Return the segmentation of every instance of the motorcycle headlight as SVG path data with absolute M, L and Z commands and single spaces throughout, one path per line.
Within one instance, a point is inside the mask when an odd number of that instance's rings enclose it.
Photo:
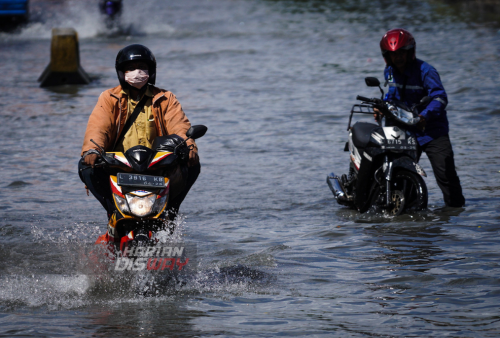
M 156 199 L 153 209 L 154 213 L 157 214 L 161 212 L 162 211 L 168 197 L 168 194 L 158 199 Z
M 152 211 L 156 198 L 157 194 L 152 194 L 142 197 L 126 194 L 126 199 L 131 213 L 139 217 L 143 217 L 149 215 Z
M 126 200 L 118 195 L 114 193 L 114 197 L 117 205 L 120 211 L 123 213 L 129 214 L 130 212 L 130 210 Z

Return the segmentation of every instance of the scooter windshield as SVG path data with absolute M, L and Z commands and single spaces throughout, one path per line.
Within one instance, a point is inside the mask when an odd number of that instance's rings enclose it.
M 414 115 L 408 107 L 404 104 L 400 102 L 390 102 L 392 103 L 388 103 L 388 109 L 393 118 L 397 121 L 403 124 L 407 125 L 412 126 L 418 123 L 419 122 L 419 118 L 418 117 L 414 117 Z

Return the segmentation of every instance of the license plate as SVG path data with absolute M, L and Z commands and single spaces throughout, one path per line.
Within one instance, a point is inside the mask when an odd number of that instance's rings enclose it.
M 382 149 L 394 150 L 417 150 L 417 142 L 416 138 L 412 137 L 396 139 L 387 138 L 384 143 L 382 147 Z
M 396 144 L 386 144 L 386 145 L 381 147 L 382 149 L 391 150 L 417 150 L 417 147 L 414 145 L 410 145 L 405 142 L 404 143 Z
M 142 188 L 166 188 L 164 177 L 160 176 L 143 175 L 123 173 L 118 173 L 117 178 L 117 184 L 120 186 L 128 186 Z

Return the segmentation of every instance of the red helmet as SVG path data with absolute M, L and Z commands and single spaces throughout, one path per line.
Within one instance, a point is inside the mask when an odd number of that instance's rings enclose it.
M 400 49 L 407 50 L 414 50 L 411 54 L 412 61 L 416 56 L 416 43 L 414 38 L 411 33 L 404 29 L 397 28 L 388 31 L 383 37 L 380 42 L 381 51 L 386 63 L 390 65 L 390 60 L 387 56 L 387 52 L 392 52 L 396 51 Z

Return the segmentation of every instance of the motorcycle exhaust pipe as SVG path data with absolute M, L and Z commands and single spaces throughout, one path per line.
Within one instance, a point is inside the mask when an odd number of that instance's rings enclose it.
M 339 181 L 337 176 L 332 172 L 327 177 L 327 183 L 334 196 L 336 199 L 341 198 L 345 198 L 346 195 Z

